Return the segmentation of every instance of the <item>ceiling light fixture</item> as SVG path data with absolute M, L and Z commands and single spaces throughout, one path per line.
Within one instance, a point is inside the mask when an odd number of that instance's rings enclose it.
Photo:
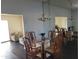
M 73 8 L 72 4 L 72 0 L 69 0 L 70 4 L 71 9 L 70 7 L 71 15 L 71 17 L 69 18 L 72 22 L 72 8 Z
M 42 17 L 37 20 L 39 20 L 45 22 L 46 20 L 50 20 L 49 19 L 45 14 L 45 6 L 44 6 L 47 1 L 48 3 L 48 0 L 42 0 Z

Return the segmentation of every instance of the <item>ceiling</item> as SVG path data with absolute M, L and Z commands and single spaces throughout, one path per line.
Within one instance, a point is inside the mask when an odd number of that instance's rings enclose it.
M 45 1 L 50 1 L 50 4 L 56 6 L 60 7 L 67 8 L 77 9 L 78 7 L 78 0 L 42 0 Z
M 51 4 L 54 5 L 55 5 L 66 8 L 73 8 L 73 9 L 78 7 L 78 2 L 77 4 L 78 0 L 51 0 Z

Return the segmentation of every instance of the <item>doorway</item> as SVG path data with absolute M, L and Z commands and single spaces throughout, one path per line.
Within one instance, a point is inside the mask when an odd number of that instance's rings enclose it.
M 9 33 L 11 41 L 19 41 L 19 37 L 21 36 L 21 38 L 24 34 L 24 26 L 23 15 L 11 14 L 1 14 L 1 20 L 5 20 L 8 21 Z M 15 38 L 15 36 L 16 36 L 16 37 Z
M 24 26 L 23 19 L 23 15 L 10 14 L 1 14 L 1 19 L 3 20 L 7 20 L 8 22 L 9 30 L 10 34 L 14 32 L 22 32 L 20 33 L 24 34 Z
M 6 20 L 1 20 L 0 23 L 0 43 L 2 43 L 10 40 L 9 34 L 8 21 Z
M 68 25 L 67 27 L 67 17 L 55 17 L 55 25 L 59 26 L 58 27 L 67 29 Z

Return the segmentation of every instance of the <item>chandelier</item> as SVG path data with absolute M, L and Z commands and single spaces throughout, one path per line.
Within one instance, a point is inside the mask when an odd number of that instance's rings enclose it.
M 71 9 L 70 7 L 71 15 L 69 19 L 72 21 L 73 20 L 72 13 L 72 6 L 73 8 L 72 4 L 72 0 L 69 0 L 70 4 Z
M 45 15 L 45 11 L 44 7 L 45 9 L 44 5 L 46 1 L 49 2 L 48 0 L 42 0 L 42 17 L 37 20 L 39 20 L 44 22 L 50 19 Z M 49 7 L 49 4 L 48 5 Z

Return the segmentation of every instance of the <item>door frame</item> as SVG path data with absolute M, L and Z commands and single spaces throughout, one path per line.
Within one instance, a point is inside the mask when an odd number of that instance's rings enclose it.
M 15 16 L 21 16 L 22 18 L 22 24 L 23 34 L 23 38 L 25 33 L 24 26 L 24 22 L 23 15 L 19 14 L 9 14 L 3 13 L 0 15 L 8 15 L 12 16 L 10 15 Z

